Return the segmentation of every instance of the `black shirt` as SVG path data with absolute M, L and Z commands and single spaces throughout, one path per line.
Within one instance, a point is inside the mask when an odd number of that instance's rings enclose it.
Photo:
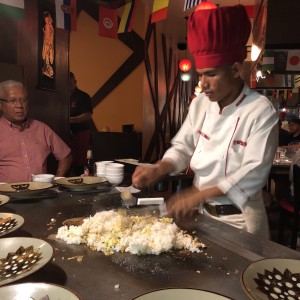
M 76 88 L 72 94 L 70 98 L 70 115 L 71 117 L 78 116 L 84 113 L 89 112 L 93 113 L 91 100 L 90 96 L 86 93 L 77 88 Z M 70 124 L 70 128 L 73 134 L 74 133 L 89 129 L 89 121 L 85 122 L 77 123 L 72 123 Z

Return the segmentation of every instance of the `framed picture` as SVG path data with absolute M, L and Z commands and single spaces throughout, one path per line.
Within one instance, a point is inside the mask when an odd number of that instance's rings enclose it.
M 38 3 L 38 88 L 49 90 L 55 90 L 55 82 L 56 72 L 55 63 L 56 65 L 55 56 L 55 4 L 47 0 L 39 0 Z

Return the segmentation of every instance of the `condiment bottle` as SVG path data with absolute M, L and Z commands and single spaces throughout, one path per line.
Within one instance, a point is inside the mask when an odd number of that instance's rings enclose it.
M 84 175 L 87 176 L 93 176 L 94 174 L 94 164 L 93 155 L 91 147 L 89 147 L 87 151 L 87 157 L 84 166 Z

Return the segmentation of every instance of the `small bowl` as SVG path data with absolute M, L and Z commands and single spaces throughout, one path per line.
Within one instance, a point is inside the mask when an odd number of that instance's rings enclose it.
M 105 173 L 105 177 L 106 175 L 113 176 L 119 176 L 123 175 L 122 176 L 124 175 L 124 171 L 123 170 L 119 171 L 121 170 L 106 170 Z
M 32 174 L 32 181 L 35 182 L 47 182 L 52 183 L 54 179 L 54 175 L 52 174 L 38 174 L 36 175 Z
M 113 185 L 117 185 L 121 183 L 122 183 L 123 179 L 124 179 L 124 175 L 109 175 L 105 174 L 107 175 L 105 176 L 108 181 Z
M 124 165 L 119 163 L 108 163 L 105 165 L 105 169 L 108 170 L 116 169 L 121 170 L 119 169 L 124 169 Z

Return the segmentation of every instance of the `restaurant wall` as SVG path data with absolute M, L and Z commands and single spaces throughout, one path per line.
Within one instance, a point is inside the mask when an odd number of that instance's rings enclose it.
M 134 124 L 134 130 L 143 133 L 143 158 L 147 155 L 147 160 L 155 159 L 162 150 L 164 142 L 158 134 L 160 130 L 159 126 L 169 127 L 169 123 L 165 125 L 159 123 L 160 114 L 165 106 L 167 91 L 171 88 L 166 86 L 166 78 L 165 73 L 166 63 L 164 57 L 162 38 L 163 32 L 149 22 L 149 16 L 142 2 L 139 2 L 134 21 L 133 30 L 144 42 L 145 47 L 144 60 L 98 103 L 94 104 L 93 117 L 93 122 L 98 132 L 108 128 L 112 131 L 122 131 L 122 124 Z M 98 36 L 98 21 L 82 10 L 78 16 L 77 31 L 70 34 L 70 68 L 76 75 L 78 82 L 78 87 L 89 93 L 93 100 L 97 99 L 97 94 L 114 75 L 116 71 L 134 52 L 121 41 L 120 34 L 118 40 Z M 173 54 L 170 63 L 174 66 L 168 80 L 173 81 L 177 70 L 177 56 Z M 151 86 L 155 85 L 157 81 L 157 90 L 154 100 Z M 153 141 L 158 145 L 158 149 L 148 149 Z M 147 31 L 150 27 L 151 33 L 149 45 L 147 39 Z M 146 64 L 148 58 L 152 70 L 147 69 Z M 155 112 L 155 105 L 158 105 L 159 113 Z M 123 7 L 117 12 L 121 16 Z M 167 129 L 166 138 L 170 139 Z M 129 36 L 134 33 L 127 33 Z
M 79 88 L 87 92 L 92 97 L 99 90 L 121 65 L 133 52 L 119 39 L 112 39 L 98 36 L 98 23 L 82 10 L 78 16 L 77 32 L 72 32 L 70 39 L 70 68 L 75 74 L 77 78 Z M 98 104 L 93 108 L 93 121 L 98 131 L 102 131 L 106 127 L 115 132 L 122 131 L 122 124 L 133 124 L 136 131 L 143 131 L 142 117 L 143 97 L 143 65 L 141 64 Z M 142 13 L 140 7 L 138 14 Z M 143 24 L 138 28 L 144 28 Z
M 37 119 L 46 123 L 67 142 L 69 138 L 69 126 L 68 122 L 69 114 L 68 85 L 68 34 L 62 30 L 56 30 L 56 52 L 55 56 L 56 70 L 55 90 L 50 91 L 38 88 L 38 59 L 38 0 L 25 0 L 25 18 L 21 20 L 17 20 L 9 17 L 0 16 L 0 38 L 1 42 L 0 49 L 0 62 L 17 65 L 24 68 L 24 80 L 27 87 L 30 100 L 29 109 L 29 115 L 33 118 Z

